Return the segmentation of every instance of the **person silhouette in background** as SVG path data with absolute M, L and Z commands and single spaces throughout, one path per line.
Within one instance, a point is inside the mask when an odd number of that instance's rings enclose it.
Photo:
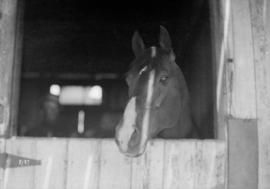
M 47 94 L 40 104 L 40 109 L 38 115 L 38 119 L 35 124 L 34 122 L 34 127 L 29 130 L 25 133 L 25 136 L 42 137 L 59 137 L 64 136 L 64 133 L 60 131 L 62 130 L 57 129 L 58 127 L 58 119 L 60 111 L 60 105 L 58 100 L 58 96 L 53 95 L 51 94 Z

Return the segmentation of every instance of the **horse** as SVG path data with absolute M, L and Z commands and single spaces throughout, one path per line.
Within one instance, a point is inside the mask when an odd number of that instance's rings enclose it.
M 198 129 L 193 123 L 191 113 L 189 92 L 187 86 L 183 73 L 176 63 L 171 41 L 168 31 L 162 26 L 160 26 L 159 47 L 153 46 L 146 49 L 143 40 L 137 30 L 134 33 L 132 39 L 132 47 L 135 57 L 131 64 L 131 68 L 126 75 L 126 80 L 128 87 L 128 91 L 129 99 L 124 111 L 123 115 L 116 127 L 115 132 L 115 140 L 120 152 L 127 156 L 136 157 L 144 153 L 148 140 L 158 137 L 173 139 L 184 138 L 198 138 Z

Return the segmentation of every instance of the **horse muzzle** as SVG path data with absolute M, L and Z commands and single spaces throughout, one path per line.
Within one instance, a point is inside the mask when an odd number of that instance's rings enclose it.
M 129 138 L 125 137 L 121 137 L 120 133 L 122 132 L 120 131 L 119 130 L 119 125 L 116 130 L 115 140 L 120 152 L 127 156 L 132 157 L 137 157 L 144 153 L 144 152 L 146 148 L 147 141 L 146 140 L 143 144 L 141 141 L 141 139 L 140 132 L 136 129 L 135 128 Z

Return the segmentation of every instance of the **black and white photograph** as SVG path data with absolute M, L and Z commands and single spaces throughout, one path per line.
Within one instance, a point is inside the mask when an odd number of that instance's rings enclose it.
M 270 189 L 270 0 L 193 0 L 171 1 L 119 1 L 47 0 L 0 0 L 0 189 Z

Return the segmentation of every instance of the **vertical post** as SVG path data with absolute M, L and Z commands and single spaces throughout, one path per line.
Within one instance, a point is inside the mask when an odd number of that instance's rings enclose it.
M 259 161 L 258 174 L 258 189 L 265 189 L 270 188 L 270 135 L 270 51 L 270 2 L 267 0 L 250 0 L 251 12 L 251 21 L 253 37 L 254 61 L 255 72 L 256 90 L 257 117 L 258 135 L 258 156 Z
M 257 47 L 254 46 L 254 35 L 252 25 L 254 21 L 250 10 L 253 8 L 252 2 L 255 6 L 258 2 L 254 1 L 238 0 L 217 1 L 211 0 L 211 11 L 214 13 L 213 22 L 215 51 L 217 57 L 224 55 L 224 62 L 217 62 L 217 68 L 219 68 L 220 64 L 224 63 L 224 68 L 222 73 L 218 73 L 217 77 L 223 78 L 218 88 L 222 90 L 217 92 L 221 95 L 218 102 L 220 105 L 217 111 L 218 134 L 219 138 L 224 138 L 228 140 L 228 188 L 232 189 L 245 188 L 258 188 L 258 144 L 257 111 L 257 90 L 255 62 L 256 55 L 254 51 Z M 220 23 L 224 23 L 225 4 L 229 1 L 230 5 L 230 17 L 228 31 L 227 42 L 225 52 L 222 52 L 220 39 L 222 39 L 225 31 Z M 215 60 L 222 60 L 220 57 Z M 226 135 L 226 127 L 227 129 L 227 138 Z
M 219 99 L 219 102 L 217 102 L 217 85 L 218 71 L 222 63 L 220 61 L 222 55 L 221 50 L 222 43 L 224 43 L 223 39 L 224 37 L 224 14 L 225 16 L 224 9 L 225 5 L 224 4 L 225 1 L 210 0 L 212 1 L 209 1 L 210 5 L 210 16 L 211 28 L 212 44 L 212 48 L 213 70 L 213 81 L 214 85 L 213 90 L 214 95 L 213 95 L 216 100 L 214 102 L 214 124 L 215 134 L 216 138 L 221 139 L 225 139 L 226 132 L 226 128 L 225 126 L 226 122 L 225 118 L 226 114 L 227 100 L 227 92 L 228 90 L 226 84 L 226 78 L 224 73 L 222 73 L 222 82 L 220 87 L 221 87 L 222 94 Z M 227 52 L 225 55 L 224 61 L 228 60 L 230 55 Z M 219 109 L 217 108 L 217 104 L 221 105 L 220 106 Z
M 228 40 L 228 53 L 229 51 L 231 61 L 227 61 L 226 71 L 227 95 L 227 107 L 226 112 L 228 131 L 229 150 L 228 185 L 229 189 L 236 189 L 241 188 L 252 189 L 258 187 L 258 146 L 257 123 L 256 96 L 256 88 L 254 56 L 254 48 L 251 21 L 251 7 L 249 1 L 243 0 L 231 0 L 230 15 L 231 13 L 231 24 L 230 35 L 232 40 Z
M 5 138 L 9 136 L 9 128 L 8 128 L 10 121 L 11 99 L 11 94 L 12 72 L 14 63 L 15 43 L 16 24 L 16 20 L 17 0 L 1 0 L 0 3 L 0 154 L 5 152 L 5 148 L 6 144 Z M 0 169 L 0 188 L 4 187 L 5 173 L 4 169 Z M 0 157 L 0 161 L 4 161 L 4 159 Z
M 9 134 L 9 129 L 8 127 L 10 122 L 11 102 L 11 96 L 12 76 L 12 72 L 14 64 L 15 47 L 16 25 L 16 21 L 17 13 L 16 15 L 17 5 L 17 0 L 2 0 L 0 3 L 0 137 L 7 137 Z
M 14 59 L 12 72 L 11 95 L 11 99 L 10 106 L 12 107 L 10 110 L 10 122 L 8 135 L 17 135 L 18 128 L 17 130 L 18 125 L 17 120 L 18 122 L 19 99 L 20 89 L 21 67 L 22 56 L 23 40 L 23 28 L 24 24 L 23 20 L 24 16 L 24 0 L 20 0 L 17 2 L 16 21 L 15 19 L 16 24 L 15 31 L 15 40 Z

